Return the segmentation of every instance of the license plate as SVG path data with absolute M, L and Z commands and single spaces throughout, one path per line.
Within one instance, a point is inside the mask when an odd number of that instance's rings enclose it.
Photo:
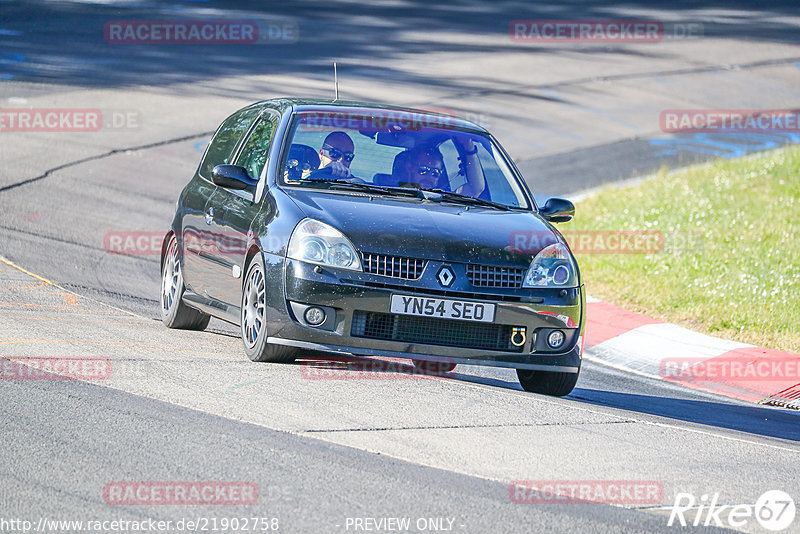
M 495 313 L 495 304 L 478 302 L 400 295 L 391 295 L 391 312 L 398 314 L 481 322 L 493 322 Z

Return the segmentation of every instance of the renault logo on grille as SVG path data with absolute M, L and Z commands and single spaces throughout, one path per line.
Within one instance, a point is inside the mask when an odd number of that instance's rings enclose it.
M 441 267 L 436 276 L 440 284 L 445 287 L 449 287 L 453 282 L 455 280 L 455 276 L 452 270 L 448 265 Z

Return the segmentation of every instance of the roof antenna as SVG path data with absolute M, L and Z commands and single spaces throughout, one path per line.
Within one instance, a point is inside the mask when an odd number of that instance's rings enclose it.
M 335 95 L 334 102 L 338 100 L 339 96 L 338 84 L 338 80 L 337 65 L 335 60 L 333 63 L 334 73 Z

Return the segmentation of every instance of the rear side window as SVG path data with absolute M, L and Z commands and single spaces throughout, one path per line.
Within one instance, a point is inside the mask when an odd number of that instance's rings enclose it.
M 201 164 L 199 174 L 205 178 L 210 179 L 212 170 L 216 165 L 231 163 L 230 159 L 235 148 L 238 142 L 246 132 L 259 112 L 259 108 L 250 108 L 237 112 L 224 121 L 217 131 L 208 148 Z

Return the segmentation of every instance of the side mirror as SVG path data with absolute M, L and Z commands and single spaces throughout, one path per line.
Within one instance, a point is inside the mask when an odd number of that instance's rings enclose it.
M 213 167 L 211 178 L 213 183 L 219 186 L 224 187 L 229 189 L 254 191 L 258 181 L 252 178 L 243 166 L 222 164 Z
M 575 206 L 571 201 L 557 197 L 552 197 L 545 202 L 544 206 L 539 209 L 539 213 L 547 220 L 554 223 L 567 222 L 573 218 L 575 211 Z

